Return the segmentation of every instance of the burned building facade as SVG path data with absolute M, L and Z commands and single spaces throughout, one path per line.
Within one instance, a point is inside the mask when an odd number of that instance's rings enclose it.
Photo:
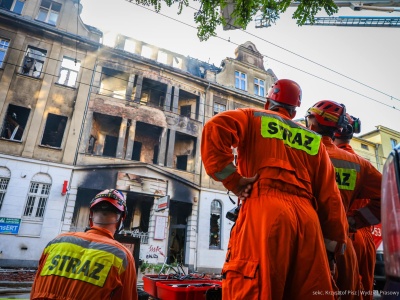
M 234 58 L 225 58 L 220 67 L 121 35 L 116 36 L 111 45 L 101 44 L 102 32 L 83 23 L 79 16 L 81 8 L 75 0 L 38 0 L 26 1 L 12 0 L 0 8 L 0 110 L 1 114 L 0 163 L 0 232 L 2 239 L 0 265 L 35 266 L 42 250 L 50 239 L 62 232 L 83 231 L 88 224 L 89 204 L 95 194 L 107 188 L 115 188 L 126 194 L 128 213 L 122 234 L 140 240 L 140 259 L 152 263 L 178 260 L 191 270 L 218 271 L 224 260 L 231 224 L 224 216 L 233 207 L 222 185 L 207 176 L 201 164 L 200 145 L 203 125 L 209 118 L 222 111 L 244 107 L 264 107 L 266 90 L 277 79 L 272 71 L 264 69 L 263 58 L 253 43 L 247 42 L 237 47 Z

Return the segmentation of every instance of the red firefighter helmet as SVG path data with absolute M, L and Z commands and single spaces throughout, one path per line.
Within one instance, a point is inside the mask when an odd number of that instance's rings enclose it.
M 334 133 L 335 138 L 346 139 L 350 139 L 352 138 L 354 133 L 358 134 L 359 133 L 361 132 L 361 123 L 360 119 L 350 115 L 346 112 L 346 118 L 348 123 L 347 126 L 345 126 L 341 132 L 338 131 Z
M 266 98 L 282 104 L 287 105 L 298 107 L 301 105 L 302 91 L 299 85 L 294 81 L 287 79 L 281 79 L 276 81 L 272 87 L 268 91 L 267 97 Z M 265 109 L 269 108 L 268 107 L 268 103 L 265 104 Z
M 336 102 L 329 100 L 323 100 L 316 103 L 310 108 L 309 108 L 307 112 L 306 117 L 311 115 L 315 116 L 316 119 L 319 124 L 330 127 L 334 127 L 338 129 L 342 129 L 346 127 L 348 123 L 346 116 L 346 108 L 344 104 L 340 104 Z
M 90 204 L 90 226 L 93 226 L 92 221 L 92 211 L 96 209 L 112 210 L 116 210 L 121 213 L 121 217 L 119 223 L 117 227 L 121 229 L 121 226 L 127 214 L 127 210 L 126 203 L 124 195 L 115 189 L 107 189 L 97 194 L 91 201 Z

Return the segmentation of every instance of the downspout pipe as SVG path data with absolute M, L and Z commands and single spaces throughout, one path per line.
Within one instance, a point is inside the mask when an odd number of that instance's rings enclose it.
M 198 256 L 199 238 L 198 234 L 199 230 L 199 212 L 197 215 L 196 235 L 197 235 L 196 241 L 195 256 L 194 265 L 194 269 L 197 273 L 198 269 L 197 266 Z M 207 105 L 206 106 L 207 99 L 207 94 L 210 87 L 210 82 L 208 82 L 208 85 L 205 90 L 204 96 L 204 100 L 203 107 L 204 105 L 203 114 L 203 119 L 202 124 L 204 128 L 205 122 L 206 111 Z M 202 191 L 201 192 L 202 187 L 203 179 L 202 181 L 203 169 L 203 163 L 201 163 L 200 170 L 200 196 L 198 202 L 198 213 L 199 211 L 199 206 L 201 201 L 201 197 Z

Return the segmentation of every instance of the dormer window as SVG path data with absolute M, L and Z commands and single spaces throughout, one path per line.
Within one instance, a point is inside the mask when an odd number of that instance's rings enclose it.
M 60 10 L 61 10 L 61 4 L 53 1 L 47 0 L 42 0 L 37 18 L 38 21 L 41 21 L 52 25 L 56 25 Z
M 5 9 L 18 14 L 21 14 L 24 6 L 25 2 L 24 0 L 0 0 L 0 8 Z

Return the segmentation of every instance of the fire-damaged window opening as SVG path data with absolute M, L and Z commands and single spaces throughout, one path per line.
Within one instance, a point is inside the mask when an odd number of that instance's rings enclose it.
M 49 113 L 47 119 L 42 139 L 41 144 L 41 145 L 59 148 L 61 147 L 62 142 L 67 121 L 67 117 Z
M 126 91 L 129 79 L 129 74 L 124 72 L 104 67 L 102 67 L 102 70 L 100 86 L 100 93 L 104 95 L 120 99 L 125 99 L 126 97 Z M 130 99 L 131 96 L 132 95 L 127 95 Z
M 162 128 L 157 126 L 141 122 L 136 122 L 135 138 L 133 147 L 132 152 L 132 160 L 140 161 L 146 163 L 157 163 L 153 161 L 157 161 L 159 145 L 162 132 Z
M 140 156 L 142 147 L 142 143 L 137 141 L 135 141 L 133 147 L 132 156 L 132 160 L 140 161 Z
M 116 157 L 116 153 L 118 142 L 119 136 L 119 132 L 122 121 L 121 117 L 112 116 L 94 112 L 92 126 L 90 134 L 91 136 L 88 141 L 87 153 L 90 153 L 95 155 L 99 155 L 112 157 Z
M 167 91 L 167 84 L 161 83 L 157 81 L 146 78 L 143 79 L 141 94 L 140 99 L 141 104 L 154 107 L 161 108 L 164 106 L 164 103 Z
M 195 163 L 196 155 L 195 151 L 196 147 L 196 138 L 182 133 L 177 132 L 175 141 L 174 156 L 175 168 L 181 170 L 189 172 L 195 172 Z
M 125 132 L 125 137 L 123 147 L 123 151 L 124 155 L 127 153 L 127 149 L 129 137 L 130 127 L 131 127 L 132 121 L 133 120 L 129 119 L 128 118 Z
M 7 113 L 4 120 L 1 134 L 1 138 L 18 141 L 22 140 L 23 133 L 29 117 L 30 109 L 15 105 L 9 104 L 8 108 Z
M 184 105 L 186 106 L 181 106 L 180 111 L 180 115 L 183 116 L 190 118 L 191 114 L 191 105 Z
M 45 62 L 47 51 L 45 50 L 30 46 L 28 46 L 26 53 L 21 70 L 22 74 L 34 77 L 40 77 Z
M 179 107 L 180 115 L 193 119 L 196 119 L 198 113 L 198 109 L 199 97 L 192 93 L 188 92 L 184 90 L 180 90 L 179 93 L 179 104 L 178 102 Z

